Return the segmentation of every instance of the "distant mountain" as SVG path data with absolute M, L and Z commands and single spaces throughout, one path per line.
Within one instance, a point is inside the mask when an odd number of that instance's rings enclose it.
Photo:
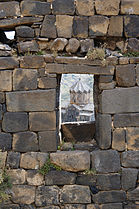
M 64 74 L 62 75 L 61 84 L 61 105 L 62 107 L 66 105 L 66 104 L 70 102 L 70 95 L 69 90 L 70 92 L 70 87 L 81 78 L 82 81 L 87 84 L 90 88 L 91 93 L 90 94 L 91 96 L 90 101 L 92 104 L 93 100 L 93 85 L 94 79 L 93 75 L 85 74 Z

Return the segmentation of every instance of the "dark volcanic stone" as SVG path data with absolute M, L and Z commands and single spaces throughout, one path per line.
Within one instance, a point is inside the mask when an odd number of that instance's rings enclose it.
M 61 14 L 59 15 L 66 14 L 73 15 L 75 10 L 74 1 L 75 0 L 54 0 L 53 3 L 53 14 Z
M 5 113 L 3 118 L 2 127 L 5 132 L 15 132 L 24 131 L 28 129 L 28 117 L 27 113 L 20 113 L 12 112 L 9 112 Z
M 5 101 L 5 96 L 4 92 L 0 92 L 0 103 L 4 103 Z
M 130 114 L 130 113 L 128 114 L 115 114 L 114 117 L 114 127 L 130 127 L 139 126 L 139 113 L 134 113 Z
M 56 151 L 57 149 L 57 142 L 56 135 L 56 131 L 43 131 L 45 132 L 40 132 L 38 133 L 39 137 L 39 147 L 41 152 L 45 152 Z
M 79 174 L 77 177 L 76 182 L 76 184 L 83 185 L 84 185 L 91 186 L 89 185 L 95 186 L 96 184 L 96 182 L 97 176 L 92 174 L 88 175 L 83 174 Z
M 122 168 L 122 180 L 121 178 L 122 182 L 122 189 L 125 190 L 133 189 L 135 188 L 137 179 L 138 171 L 137 169 L 126 168 Z
M 56 36 L 56 25 L 55 27 L 56 17 L 53 15 L 46 15 L 43 22 L 41 32 L 41 36 L 43 37 L 52 38 L 56 38 L 57 34 Z
M 97 176 L 97 185 L 100 191 L 101 190 L 120 190 L 121 187 L 120 182 L 120 174 L 107 174 L 109 175 L 105 174 L 101 174 Z
M 88 20 L 88 18 L 86 17 L 80 17 L 76 16 L 75 18 L 74 16 L 73 27 L 73 35 L 74 37 L 83 38 L 87 38 L 88 36 L 88 23 L 89 25 Z
M 125 36 L 128 37 L 139 37 L 139 16 L 135 15 L 134 16 L 132 15 L 128 15 L 130 16 L 125 16 L 124 19 L 124 26 Z
M 20 159 L 20 153 L 16 152 L 9 152 L 7 158 L 7 164 L 10 168 L 14 168 L 15 169 L 19 167 Z
M 56 185 L 75 184 L 76 174 L 74 173 L 69 172 L 65 171 L 53 171 L 55 170 L 48 172 L 45 176 L 45 181 L 46 185 Z
M 0 149 L 2 150 L 6 150 L 6 151 L 11 149 L 12 143 L 12 138 L 11 134 L 4 133 L 0 132 Z
M 125 167 L 134 168 L 139 167 L 139 151 L 126 151 L 128 152 L 123 152 L 122 154 L 121 163 L 122 161 L 122 166 Z
M 33 38 L 34 36 L 34 31 L 31 27 L 25 26 L 20 26 L 16 27 L 16 35 L 20 37 L 27 38 Z
M 128 46 L 126 47 L 128 47 L 128 51 L 133 52 L 139 52 L 139 40 L 135 38 L 130 38 L 128 42 Z

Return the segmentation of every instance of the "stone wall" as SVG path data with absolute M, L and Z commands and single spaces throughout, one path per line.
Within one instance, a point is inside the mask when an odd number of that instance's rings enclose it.
M 11 198 L 1 204 L 0 209 L 76 209 L 139 209 L 139 204 L 139 57 L 125 57 L 121 55 L 107 56 L 105 60 L 89 60 L 85 57 L 86 53 L 100 42 L 106 43 L 106 47 L 114 50 L 119 47 L 122 51 L 131 49 L 138 52 L 139 22 L 139 5 L 138 0 L 115 0 L 111 1 L 93 0 L 57 0 L 53 1 L 14 1 L 0 2 L 0 26 L 1 32 L 8 30 L 16 30 L 16 41 L 3 40 L 1 35 L 0 56 L 0 132 L 1 166 L 7 166 L 9 175 L 13 184 Z M 90 146 L 86 145 L 73 144 L 57 151 L 59 143 L 59 97 L 60 77 L 62 73 L 80 73 L 95 74 L 95 101 L 96 123 L 96 133 L 94 144 Z M 56 166 L 43 176 L 39 171 L 48 159 Z M 3 45 L 4 41 L 11 46 Z M 67 53 L 75 55 L 67 57 Z

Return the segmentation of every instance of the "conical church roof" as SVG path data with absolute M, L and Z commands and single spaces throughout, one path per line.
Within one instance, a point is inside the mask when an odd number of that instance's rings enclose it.
M 90 92 L 90 90 L 89 86 L 81 81 L 81 78 L 79 78 L 79 79 L 76 83 L 71 86 L 70 91 L 71 92 L 75 92 L 75 93 L 79 92 L 84 93 L 85 92 L 86 93 Z

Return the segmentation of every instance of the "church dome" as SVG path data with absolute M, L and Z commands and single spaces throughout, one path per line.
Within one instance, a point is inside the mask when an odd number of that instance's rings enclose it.
M 82 93 L 90 93 L 90 89 L 89 86 L 82 82 L 81 78 L 79 78 L 79 79 L 76 83 L 71 86 L 70 91 L 71 92 L 72 92 L 79 93 L 77 92 Z

